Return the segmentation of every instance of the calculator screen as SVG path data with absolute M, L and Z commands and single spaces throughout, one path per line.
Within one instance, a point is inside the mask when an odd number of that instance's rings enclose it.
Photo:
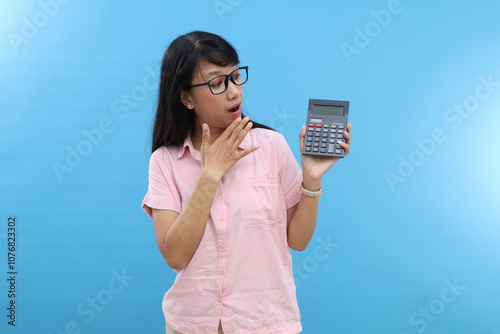
M 344 116 L 344 107 L 340 106 L 333 106 L 319 105 L 315 105 L 314 104 L 312 113 L 315 114 L 323 115 L 340 116 Z

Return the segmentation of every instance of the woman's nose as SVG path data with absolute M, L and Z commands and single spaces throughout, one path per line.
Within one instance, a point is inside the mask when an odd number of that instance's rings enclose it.
M 243 86 L 238 86 L 234 84 L 231 80 L 228 80 L 228 86 L 227 91 L 228 99 L 232 99 L 240 94 L 241 88 Z

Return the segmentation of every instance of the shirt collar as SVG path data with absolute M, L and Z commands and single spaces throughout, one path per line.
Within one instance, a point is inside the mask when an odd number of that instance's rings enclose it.
M 195 150 L 191 139 L 190 135 L 188 135 L 183 144 L 182 147 L 179 151 L 176 159 L 180 159 L 185 153 L 188 150 L 191 155 L 191 156 L 197 160 L 201 161 L 201 154 L 199 151 Z M 243 150 L 244 150 L 251 147 L 252 145 L 252 140 L 250 135 L 250 131 L 245 137 L 238 147 L 238 149 Z

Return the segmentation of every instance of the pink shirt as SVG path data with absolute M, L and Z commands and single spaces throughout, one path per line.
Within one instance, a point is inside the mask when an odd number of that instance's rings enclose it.
M 299 203 L 302 172 L 283 136 L 277 132 L 263 129 L 252 129 L 240 145 L 240 150 L 262 143 L 262 147 L 239 161 L 224 175 L 218 186 L 203 237 L 189 264 L 177 274 L 174 284 L 166 293 L 163 300 L 163 310 L 167 322 L 173 329 L 182 333 L 196 334 L 217 333 L 220 319 L 225 334 L 295 334 L 302 330 L 292 270 L 292 257 L 287 243 L 286 210 Z M 152 208 L 170 210 L 180 213 L 187 204 L 201 172 L 200 152 L 194 149 L 190 138 L 186 138 L 183 147 L 161 147 L 152 154 L 150 162 L 148 191 L 143 202 L 143 209 L 151 217 Z

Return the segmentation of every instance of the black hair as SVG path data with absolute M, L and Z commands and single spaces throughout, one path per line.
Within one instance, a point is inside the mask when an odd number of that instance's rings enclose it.
M 194 129 L 195 120 L 193 111 L 189 110 L 181 101 L 181 91 L 186 89 L 190 86 L 192 78 L 202 59 L 214 64 L 221 66 L 235 65 L 239 64 L 239 57 L 233 46 L 220 36 L 202 31 L 194 31 L 178 37 L 169 45 L 163 57 L 161 71 L 158 104 L 153 129 L 152 152 L 163 146 L 181 146 L 189 135 Z M 253 128 L 264 128 L 273 130 L 269 127 L 253 121 Z

